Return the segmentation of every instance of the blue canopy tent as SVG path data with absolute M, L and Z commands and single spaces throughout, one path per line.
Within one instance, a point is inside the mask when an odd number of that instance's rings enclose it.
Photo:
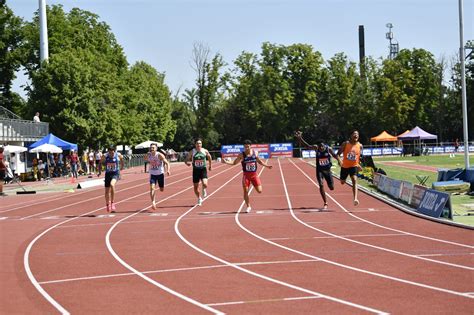
M 40 140 L 34 143 L 29 146 L 29 149 L 32 149 L 46 143 L 55 145 L 59 147 L 64 150 L 73 150 L 77 151 L 78 147 L 77 144 L 70 143 L 66 141 L 61 139 L 50 133 L 46 136 Z

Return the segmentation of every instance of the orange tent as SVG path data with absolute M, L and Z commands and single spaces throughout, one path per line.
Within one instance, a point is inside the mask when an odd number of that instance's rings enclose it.
M 385 131 L 383 131 L 383 132 L 376 136 L 371 138 L 371 141 L 374 142 L 390 142 L 397 141 L 397 137 L 391 135 Z

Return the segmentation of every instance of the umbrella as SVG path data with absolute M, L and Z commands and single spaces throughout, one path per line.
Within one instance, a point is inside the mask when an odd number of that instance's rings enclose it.
M 37 153 L 62 153 L 63 151 L 61 148 L 55 145 L 47 143 L 46 143 L 29 150 L 31 151 L 29 152 Z M 48 174 L 48 178 L 50 177 L 49 170 L 49 158 L 48 154 L 47 154 L 47 158 Z
M 149 148 L 151 144 L 156 143 L 158 147 L 162 147 L 163 145 L 163 144 L 156 141 L 152 141 L 148 140 L 148 141 L 143 142 L 135 146 L 136 150 L 137 149 Z
M 11 145 L 7 145 L 5 146 L 4 147 L 4 152 L 9 153 L 21 153 L 27 151 L 27 149 L 26 147 Z
M 42 145 L 41 145 L 30 150 L 30 152 L 37 153 L 62 153 L 63 151 L 61 148 L 55 145 L 46 143 Z

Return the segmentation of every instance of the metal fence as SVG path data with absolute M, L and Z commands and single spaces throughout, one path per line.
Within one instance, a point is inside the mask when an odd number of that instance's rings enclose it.
M 44 122 L 36 123 L 32 121 L 21 120 L 0 118 L 0 142 L 14 141 L 18 141 L 31 142 L 36 141 L 44 137 L 49 134 L 49 124 Z

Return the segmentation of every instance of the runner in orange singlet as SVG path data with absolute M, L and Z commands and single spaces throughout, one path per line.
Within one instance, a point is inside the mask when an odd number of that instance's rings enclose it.
M 360 158 L 363 147 L 359 141 L 359 132 L 356 130 L 351 133 L 349 141 L 345 141 L 338 150 L 337 155 L 343 154 L 343 160 L 340 173 L 340 178 L 341 184 L 345 184 L 347 177 L 350 176 L 352 182 L 353 200 L 354 205 L 357 206 L 359 203 L 357 196 L 357 172 L 361 170 L 360 164 Z

